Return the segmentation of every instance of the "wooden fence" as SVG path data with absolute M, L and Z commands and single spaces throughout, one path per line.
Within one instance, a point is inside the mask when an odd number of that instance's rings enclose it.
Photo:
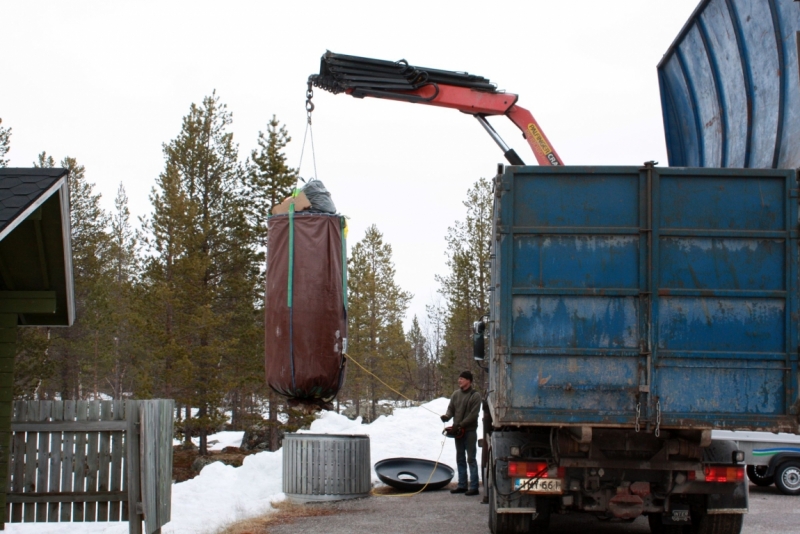
M 6 522 L 60 522 L 129 521 L 129 533 L 142 533 L 142 520 L 146 534 L 160 533 L 160 527 L 170 521 L 172 470 L 172 449 L 174 400 L 127 401 L 16 401 L 13 409 L 9 481 L 5 514 Z

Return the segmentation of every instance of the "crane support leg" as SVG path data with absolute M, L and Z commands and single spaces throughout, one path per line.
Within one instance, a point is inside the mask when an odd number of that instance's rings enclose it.
M 506 113 L 509 118 L 523 133 L 523 135 L 533 151 L 539 165 L 562 166 L 563 162 L 556 152 L 532 115 L 529 111 L 514 104 Z

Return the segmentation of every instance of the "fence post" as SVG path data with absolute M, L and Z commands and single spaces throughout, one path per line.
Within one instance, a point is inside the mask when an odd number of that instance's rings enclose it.
M 142 515 L 140 468 L 139 408 L 141 404 L 137 401 L 127 400 L 125 404 L 127 425 L 126 437 L 126 463 L 128 491 L 128 510 L 129 534 L 142 534 Z
M 175 401 L 160 399 L 141 401 L 140 407 L 141 427 L 140 436 L 141 458 L 141 498 L 144 514 L 144 534 L 160 534 L 162 526 L 171 520 L 172 458 L 173 421 L 172 416 Z

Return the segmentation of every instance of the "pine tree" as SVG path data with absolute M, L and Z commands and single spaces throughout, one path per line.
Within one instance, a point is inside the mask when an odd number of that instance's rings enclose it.
M 12 132 L 11 128 L 6 128 L 2 126 L 2 118 L 0 118 L 0 168 L 8 166 L 9 160 L 5 158 L 10 150 L 10 137 Z
M 446 327 L 446 311 L 445 307 L 437 297 L 436 301 L 426 306 L 425 336 L 426 340 L 425 344 L 427 359 L 431 367 L 430 376 L 432 391 L 431 397 L 445 394 L 449 395 L 450 391 L 444 391 L 442 387 L 442 382 L 441 371 L 444 366 L 443 361 Z
M 15 399 L 35 400 L 40 396 L 43 383 L 52 378 L 55 373 L 55 369 L 49 357 L 50 343 L 50 329 L 43 327 L 17 328 L 17 337 L 14 373 L 14 389 L 13 394 Z
M 59 164 L 69 171 L 69 180 L 71 215 L 71 237 L 76 313 L 76 320 L 72 327 L 64 329 L 41 330 L 38 343 L 41 347 L 44 339 L 49 339 L 49 346 L 39 353 L 41 358 L 46 358 L 50 367 L 38 379 L 36 394 L 39 398 L 52 398 L 77 399 L 86 398 L 89 392 L 97 389 L 91 373 L 102 346 L 101 337 L 107 309 L 106 288 L 106 264 L 109 239 L 107 232 L 108 216 L 100 206 L 100 195 L 94 193 L 94 186 L 86 179 L 85 168 L 73 158 L 66 157 Z M 55 166 L 55 158 L 42 151 L 34 163 L 35 167 L 51 168 Z
M 291 140 L 286 127 L 281 125 L 274 115 L 267 125 L 267 133 L 259 131 L 258 140 L 259 149 L 251 151 L 247 175 L 247 195 L 251 220 L 259 239 L 261 246 L 266 246 L 267 226 L 267 219 L 273 206 L 279 203 L 292 193 L 297 180 L 297 171 L 288 166 L 284 150 Z
M 402 321 L 412 295 L 404 291 L 396 284 L 391 245 L 383 242 L 383 235 L 373 224 L 367 230 L 364 238 L 353 247 L 348 267 L 348 353 L 368 369 L 373 374 L 368 374 L 350 365 L 348 381 L 348 394 L 356 402 L 357 415 L 360 415 L 360 399 L 365 398 L 370 401 L 369 420 L 375 420 L 377 400 L 383 396 L 393 394 L 380 385 L 374 375 L 380 376 L 383 381 L 406 394 L 412 393 L 403 381 L 403 362 L 410 349 L 402 329 Z
M 446 300 L 445 345 L 441 365 L 447 381 L 454 388 L 459 371 L 473 368 L 471 333 L 473 322 L 488 311 L 488 292 L 490 281 L 488 262 L 491 251 L 491 228 L 492 186 L 488 180 L 481 178 L 468 191 L 467 200 L 463 202 L 466 209 L 466 218 L 448 229 L 447 242 L 447 265 L 450 272 L 445 276 L 437 276 L 437 281 L 441 284 L 440 292 Z
M 231 210 L 230 241 L 236 244 L 227 260 L 221 292 L 220 311 L 227 316 L 229 344 L 229 358 L 226 370 L 229 385 L 228 406 L 232 412 L 231 421 L 232 428 L 241 430 L 254 418 L 260 419 L 258 402 L 254 398 L 267 392 L 264 376 L 263 286 L 260 268 L 263 263 L 263 255 L 256 252 L 256 232 L 247 222 L 246 203 L 242 197 Z
M 33 164 L 35 168 L 51 168 L 55 167 L 55 161 L 53 157 L 49 155 L 44 151 L 37 156 L 37 161 Z
M 257 311 L 259 319 L 263 318 L 263 296 L 265 261 L 263 250 L 266 246 L 268 230 L 267 221 L 271 208 L 290 195 L 296 183 L 297 177 L 296 170 L 288 166 L 284 149 L 292 139 L 274 115 L 267 125 L 267 133 L 259 131 L 257 143 L 259 148 L 252 151 L 247 166 L 246 182 L 247 186 L 246 195 L 248 199 L 248 218 L 256 240 L 262 252 L 258 258 L 261 268 L 258 286 L 259 292 L 256 300 L 259 304 Z M 272 390 L 264 387 L 263 374 L 264 335 L 262 319 L 257 322 L 257 331 L 253 332 L 255 339 L 255 347 L 259 356 L 257 365 L 249 366 L 257 380 L 249 379 L 254 395 L 266 389 L 268 400 L 268 418 L 270 428 L 276 428 L 279 424 L 279 398 Z M 278 432 L 270 432 L 270 450 L 278 450 Z M 240 389 L 239 397 L 244 398 L 244 390 Z
M 59 390 L 65 398 L 86 398 L 94 360 L 99 356 L 100 345 L 99 338 L 106 319 L 107 301 L 106 271 L 110 241 L 108 233 L 109 217 L 100 204 L 102 195 L 94 193 L 94 184 L 87 181 L 84 166 L 78 164 L 74 158 L 66 157 L 61 162 L 61 166 L 69 170 L 69 179 L 71 214 L 71 236 L 76 309 L 76 320 L 72 327 L 63 332 L 56 332 L 58 345 L 60 349 L 61 379 Z M 52 158 L 42 153 L 39 160 L 51 162 Z
M 416 314 L 413 318 L 411 326 L 406 335 L 410 350 L 407 357 L 406 362 L 408 377 L 408 383 L 413 385 L 416 393 L 416 400 L 431 400 L 438 394 L 437 361 L 431 352 L 430 343 L 423 331 Z
M 238 148 L 228 130 L 233 118 L 214 92 L 199 105 L 192 104 L 177 137 L 164 146 L 165 168 L 151 197 L 155 206 L 152 217 L 147 223 L 150 247 L 155 253 L 148 265 L 149 302 L 157 307 L 153 316 L 162 320 L 151 332 L 160 342 L 159 350 L 169 382 L 164 385 L 189 412 L 189 407 L 197 407 L 197 417 L 187 418 L 184 427 L 185 436 L 196 433 L 200 436 L 200 454 L 207 455 L 207 434 L 217 429 L 224 420 L 222 408 L 234 371 L 230 367 L 244 356 L 249 338 L 239 330 L 241 322 L 255 322 L 253 311 L 257 268 L 253 234 L 247 226 L 241 167 L 238 162 Z
M 153 212 L 143 223 L 145 234 L 143 242 L 148 251 L 144 265 L 144 292 L 142 303 L 151 312 L 145 316 L 146 338 L 151 351 L 146 372 L 150 391 L 166 398 L 175 398 L 178 402 L 178 411 L 180 416 L 180 404 L 188 394 L 183 393 L 179 362 L 189 360 L 184 344 L 180 342 L 183 332 L 185 310 L 180 295 L 180 284 L 185 277 L 183 260 L 186 256 L 186 229 L 196 214 L 182 186 L 177 167 L 168 161 L 165 169 L 158 178 L 150 196 Z
M 112 396 L 116 399 L 122 399 L 123 393 L 133 391 L 136 379 L 136 363 L 139 359 L 140 341 L 138 330 L 140 323 L 135 304 L 137 297 L 136 285 L 139 269 L 139 262 L 137 257 L 138 241 L 130 222 L 128 199 L 124 186 L 120 183 L 114 202 L 114 210 L 111 214 L 108 257 L 107 286 L 108 305 L 104 331 L 107 349 L 104 353 L 104 381 L 110 388 Z M 96 368 L 101 364 L 96 359 L 94 363 Z

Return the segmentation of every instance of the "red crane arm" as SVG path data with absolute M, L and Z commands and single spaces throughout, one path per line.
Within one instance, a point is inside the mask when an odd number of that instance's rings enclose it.
M 469 88 L 439 83 L 431 83 L 411 91 L 395 91 L 391 92 L 373 91 L 363 91 L 356 89 L 350 89 L 345 92 L 356 97 L 366 96 L 417 103 L 454 109 L 475 116 L 480 119 L 487 116 L 505 115 L 521 130 L 539 165 L 562 166 L 563 162 L 532 115 L 528 110 L 517 105 L 518 94 L 480 91 Z M 506 152 L 510 150 L 484 120 L 484 125 L 495 140 Z

